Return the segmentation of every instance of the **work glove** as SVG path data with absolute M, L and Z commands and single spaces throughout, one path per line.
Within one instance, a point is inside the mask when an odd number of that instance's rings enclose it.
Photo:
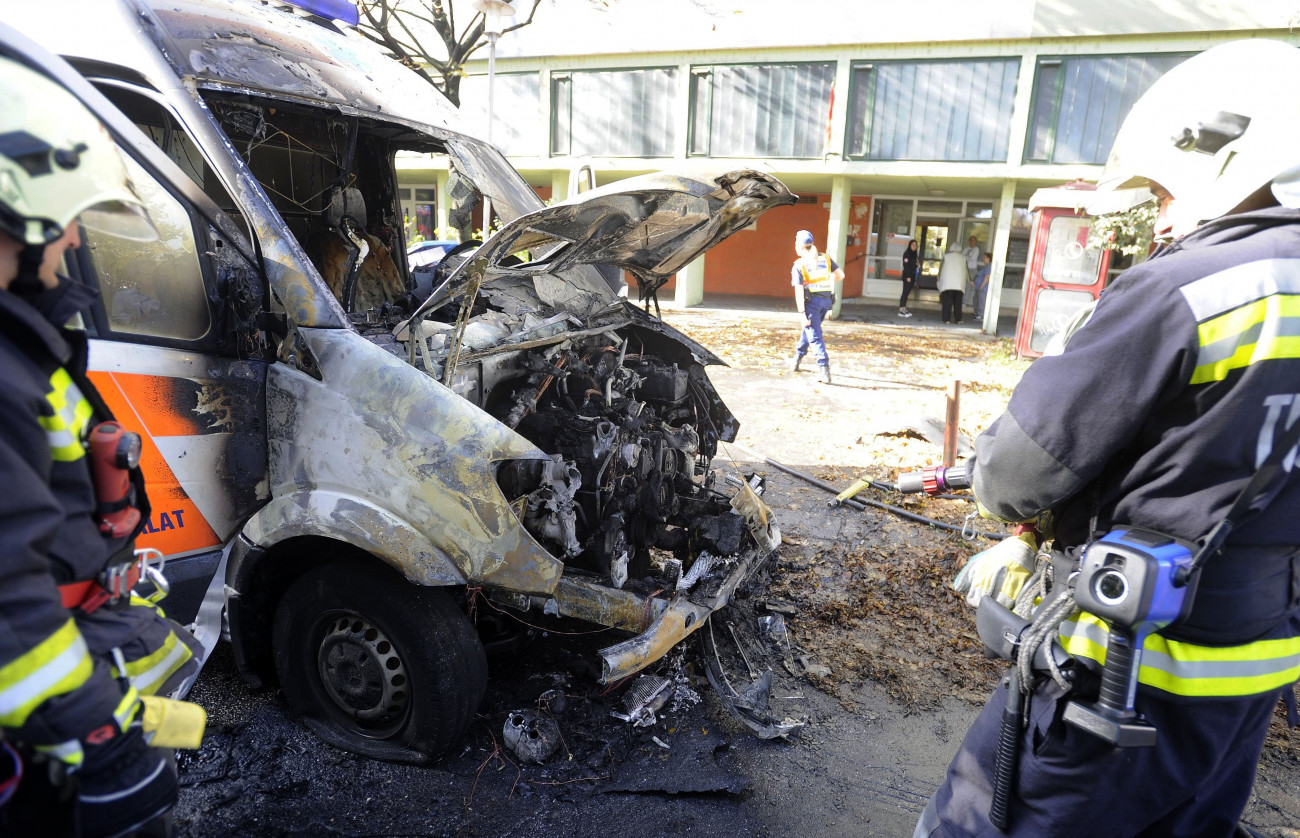
M 993 547 L 971 556 L 953 581 L 952 587 L 957 593 L 965 594 L 967 603 L 976 608 L 984 596 L 992 594 L 998 603 L 1009 609 L 1013 608 L 1017 597 L 1034 572 L 1037 549 L 1037 535 L 1032 530 L 1006 538 Z
M 125 729 L 119 729 L 117 721 L 112 719 L 90 733 L 82 745 L 84 760 L 78 772 L 78 810 L 82 838 L 104 838 L 126 834 L 167 834 L 166 814 L 177 804 L 178 782 L 170 751 L 149 748 L 140 721 L 130 722 Z
M 140 698 L 143 707 L 140 722 L 145 741 L 150 747 L 172 749 L 196 749 L 200 747 L 207 720 L 205 709 L 195 703 L 175 700 L 155 695 L 147 695 Z

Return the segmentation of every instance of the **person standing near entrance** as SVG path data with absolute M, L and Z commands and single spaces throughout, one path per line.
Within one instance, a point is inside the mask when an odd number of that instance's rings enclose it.
M 942 312 L 942 319 L 945 324 L 953 322 L 961 325 L 963 314 L 962 306 L 965 287 L 969 276 L 966 258 L 954 243 L 948 253 L 944 255 L 941 265 L 937 285 L 940 297 Z
M 968 246 L 962 250 L 962 254 L 966 260 L 968 275 L 973 277 L 979 268 L 983 252 L 979 245 L 977 237 L 972 234 L 968 240 Z
M 910 294 L 915 287 L 918 277 L 920 264 L 918 240 L 912 239 L 904 252 L 902 259 L 902 280 L 903 284 L 898 313 L 899 317 L 912 317 L 911 313 L 906 306 Z
M 802 328 L 792 363 L 792 370 L 798 373 L 803 357 L 812 346 L 822 382 L 830 384 L 829 360 L 822 332 L 822 321 L 833 306 L 835 281 L 844 279 L 843 271 L 828 254 L 821 253 L 816 249 L 812 232 L 801 229 L 796 235 L 796 252 L 800 255 L 791 268 L 791 283 L 795 290 L 796 305 L 802 319 Z
M 972 281 L 973 291 L 973 312 L 978 319 L 983 320 L 990 275 L 992 253 L 985 252 L 977 269 L 973 275 Z

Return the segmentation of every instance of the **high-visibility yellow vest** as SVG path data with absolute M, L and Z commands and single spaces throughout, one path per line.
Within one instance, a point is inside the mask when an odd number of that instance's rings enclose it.
M 807 293 L 817 293 L 834 294 L 834 272 L 831 266 L 830 257 L 825 254 L 819 254 L 814 265 L 810 268 L 808 262 L 801 259 L 796 263 L 800 271 L 802 284 Z
M 70 462 L 84 457 L 85 451 L 83 443 L 88 424 L 93 414 L 93 408 L 64 368 L 58 368 L 50 378 L 51 392 L 46 396 L 54 415 L 39 417 L 38 421 L 45 430 L 53 459 L 60 462 Z

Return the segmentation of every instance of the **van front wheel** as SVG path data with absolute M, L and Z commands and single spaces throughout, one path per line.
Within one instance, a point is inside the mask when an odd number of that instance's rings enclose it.
M 412 585 L 389 569 L 333 562 L 309 570 L 291 584 L 278 604 L 273 629 L 275 666 L 290 709 L 325 742 L 371 758 L 422 764 L 443 754 L 463 736 L 483 696 L 487 677 L 486 655 L 471 623 L 442 590 Z

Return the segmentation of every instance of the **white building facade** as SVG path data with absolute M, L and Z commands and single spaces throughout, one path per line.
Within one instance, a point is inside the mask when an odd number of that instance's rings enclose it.
M 1018 308 L 1028 245 L 1028 199 L 1038 188 L 1098 176 L 1123 115 L 1157 77 L 1184 58 L 1218 43 L 1245 37 L 1273 37 L 1300 45 L 1292 25 L 1299 6 L 1274 0 L 1226 0 L 1212 4 L 1188 0 L 997 0 L 983 8 L 949 0 L 920 0 L 909 4 L 820 0 L 543 0 L 532 25 L 503 36 L 497 48 L 493 140 L 545 198 L 566 197 L 574 168 L 589 166 L 600 184 L 648 171 L 688 167 L 701 161 L 769 172 L 801 196 L 799 206 L 773 211 L 684 270 L 673 291 L 681 305 L 698 304 L 706 293 L 788 296 L 794 231 L 807 227 L 847 271 L 842 297 L 898 298 L 902 252 L 912 238 L 920 239 L 928 275 L 949 242 L 974 238 L 993 255 L 993 299 L 1012 314 Z M 418 157 L 398 159 L 408 212 L 438 223 L 446 173 Z M 486 56 L 469 65 L 461 89 L 462 113 L 486 135 Z M 988 305 L 984 326 L 994 331 L 999 305 Z

